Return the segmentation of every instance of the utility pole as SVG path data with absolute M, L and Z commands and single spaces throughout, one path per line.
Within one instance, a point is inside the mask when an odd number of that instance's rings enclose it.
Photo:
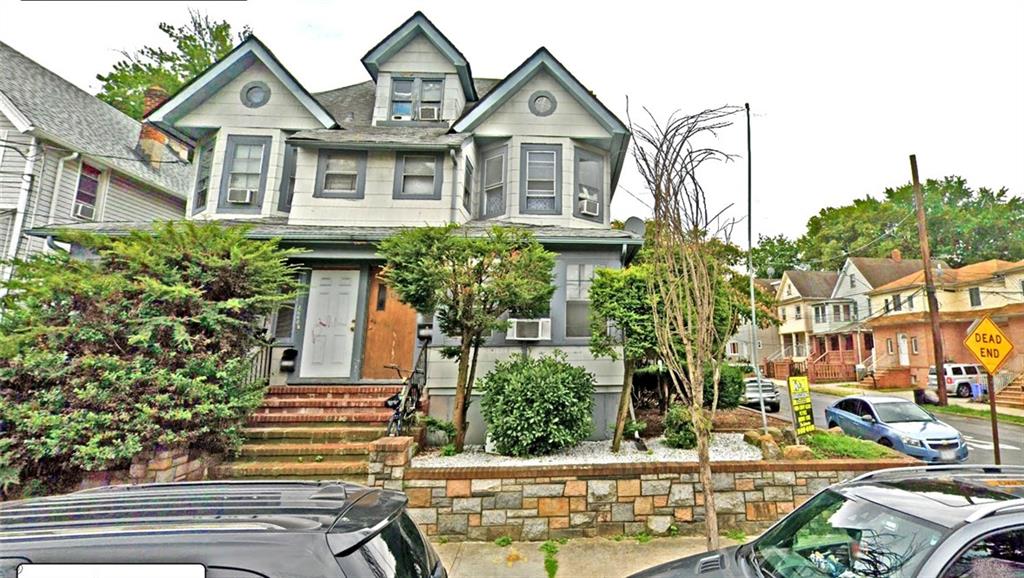
M 937 390 L 940 406 L 947 406 L 947 395 L 944 368 L 944 358 L 940 319 L 931 263 L 923 194 L 919 178 L 916 155 L 911 154 L 910 161 L 920 247 L 922 258 L 933 345 L 936 372 Z
M 766 433 L 768 427 L 764 399 L 764 390 L 762 384 L 762 379 L 757 357 L 757 322 L 754 274 L 752 259 L 753 235 L 752 222 L 752 162 L 751 157 L 752 147 L 751 140 L 750 107 L 749 103 L 745 103 L 747 125 L 748 191 L 747 199 L 748 209 L 747 219 L 748 227 L 748 244 L 747 267 L 748 273 L 751 310 L 750 321 L 750 361 L 755 371 L 763 428 Z

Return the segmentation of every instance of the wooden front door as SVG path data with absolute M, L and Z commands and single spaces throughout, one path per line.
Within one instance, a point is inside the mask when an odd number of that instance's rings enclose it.
M 359 270 L 314 270 L 311 276 L 308 303 L 301 358 L 300 376 L 304 378 L 345 378 L 350 376 L 356 317 Z
M 362 368 L 362 377 L 366 379 L 397 379 L 398 375 L 393 368 L 384 367 L 390 364 L 398 365 L 405 375 L 412 369 L 416 336 L 416 314 L 415 310 L 399 301 L 393 292 L 377 278 L 379 268 L 374 266 L 371 270 L 371 283 L 368 302 L 367 326 Z

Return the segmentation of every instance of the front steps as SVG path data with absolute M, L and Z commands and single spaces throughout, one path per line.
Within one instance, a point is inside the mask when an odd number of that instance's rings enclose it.
M 1003 407 L 1020 409 L 1024 409 L 1024 377 L 1019 376 L 1002 390 L 996 394 L 996 404 Z
M 210 476 L 217 479 L 282 479 L 341 480 L 366 484 L 370 443 L 385 435 L 387 421 L 393 412 L 383 406 L 385 399 L 401 391 L 401 386 L 367 386 L 339 385 L 335 386 L 274 386 L 269 388 L 263 404 L 250 418 L 245 432 L 246 441 L 236 458 L 213 469 Z

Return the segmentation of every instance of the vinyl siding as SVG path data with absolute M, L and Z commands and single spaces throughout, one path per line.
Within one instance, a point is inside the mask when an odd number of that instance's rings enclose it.
M 531 79 L 517 92 L 498 109 L 492 112 L 474 132 L 480 136 L 528 135 L 585 138 L 607 138 L 611 136 L 575 98 L 552 76 L 545 72 L 540 72 Z M 529 109 L 530 95 L 539 90 L 549 91 L 557 102 L 556 110 L 550 115 L 543 117 L 536 116 Z
M 0 261 L 5 260 L 8 250 L 8 246 L 11 236 L 11 230 L 15 216 L 13 210 L 8 210 L 0 209 L 0 252 Z M 0 263 L 0 272 L 4 271 L 4 266 Z
M 457 73 L 455 67 L 434 45 L 426 36 L 420 34 L 411 40 L 389 59 L 380 64 L 379 72 L 412 73 Z
M 478 380 L 494 368 L 497 362 L 506 359 L 514 353 L 525 352 L 532 356 L 549 355 L 557 350 L 566 353 L 568 363 L 583 367 L 593 375 L 598 386 L 621 386 L 624 372 L 621 359 L 616 361 L 606 357 L 594 358 L 587 346 L 549 346 L 540 345 L 523 347 L 484 347 L 480 349 L 476 375 Z M 428 353 L 427 389 L 454 388 L 456 383 L 458 366 L 457 361 L 443 358 L 438 347 L 431 347 Z
M 0 211 L 5 207 L 14 207 L 17 203 L 26 159 L 19 153 L 9 148 L 0 147 Z M 0 113 L 0 139 L 15 147 L 27 154 L 31 140 L 31 136 L 21 134 L 7 118 Z
M 455 120 L 460 117 L 465 106 L 466 102 L 465 95 L 463 91 L 461 83 L 457 74 L 445 74 L 444 87 L 442 118 L 451 124 Z
M 210 97 L 194 110 L 175 124 L 181 127 L 223 127 L 228 126 L 253 128 L 300 129 L 322 128 L 322 126 L 276 77 L 260 62 L 256 61 L 246 70 Z M 242 88 L 251 81 L 263 81 L 270 87 L 271 95 L 270 100 L 264 105 L 258 108 L 248 108 L 241 102 L 240 95 Z
M 167 195 L 148 190 L 129 180 L 118 175 L 114 175 L 110 178 L 104 205 L 103 221 L 128 221 L 171 220 L 184 218 L 185 202 Z
M 277 213 L 279 181 L 283 166 L 286 132 L 278 130 L 258 129 L 246 127 L 224 126 L 218 131 L 214 152 L 206 210 L 196 214 L 194 218 L 202 219 L 219 218 L 240 219 L 265 217 Z M 269 136 L 272 140 L 269 152 L 270 156 L 267 169 L 266 189 L 263 196 L 262 212 L 253 214 L 239 213 L 217 213 L 218 202 L 221 180 L 225 163 L 225 153 L 229 136 Z M 194 198 L 195 172 L 198 168 L 198 163 L 194 163 L 189 188 L 189 212 Z

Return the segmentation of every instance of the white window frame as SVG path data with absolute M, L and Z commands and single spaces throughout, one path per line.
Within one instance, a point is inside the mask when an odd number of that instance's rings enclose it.
M 566 339 L 589 339 L 591 335 L 590 327 L 588 322 L 586 335 L 569 335 L 568 311 L 570 303 L 586 303 L 589 313 L 591 300 L 589 297 L 589 290 L 593 280 L 598 264 L 585 262 L 571 262 L 566 264 L 565 285 L 565 306 L 564 333 Z M 587 283 L 587 298 L 583 299 L 578 297 L 570 298 L 570 286 L 574 283 L 577 287 L 577 292 L 582 290 L 584 283 Z M 589 278 L 584 278 L 588 271 L 589 268 Z M 575 271 L 575 274 L 571 276 L 569 271 Z
M 501 216 L 507 213 L 508 197 L 508 148 L 506 144 L 501 146 L 485 150 L 482 154 L 483 160 L 480 164 L 480 217 L 486 219 Z M 488 161 L 500 156 L 501 162 L 501 179 L 491 186 L 487 185 L 488 169 Z M 488 212 L 488 197 L 492 194 L 501 194 L 501 211 L 494 213 Z
M 106 171 L 102 168 L 96 165 L 82 160 L 79 164 L 79 169 L 75 187 L 71 210 L 71 215 L 74 219 L 93 222 L 99 220 L 100 216 L 100 212 L 101 200 L 106 179 Z M 98 172 L 95 179 L 96 185 L 95 199 L 92 205 L 78 200 L 80 189 L 86 166 Z M 77 215 L 79 206 L 84 206 L 92 208 L 92 217 L 82 217 Z M 91 177 L 85 176 L 85 178 L 93 179 Z
M 193 194 L 193 214 L 203 211 L 209 206 L 210 198 L 210 191 L 213 183 L 212 178 L 212 172 L 214 160 L 216 143 L 216 137 L 214 136 L 198 147 L 196 158 L 197 171 Z M 205 178 L 206 184 L 205 189 L 200 185 Z M 201 194 L 202 196 L 202 204 L 198 203 Z
M 891 355 L 894 354 L 894 343 L 892 338 L 887 338 L 886 341 L 886 348 L 887 354 Z

